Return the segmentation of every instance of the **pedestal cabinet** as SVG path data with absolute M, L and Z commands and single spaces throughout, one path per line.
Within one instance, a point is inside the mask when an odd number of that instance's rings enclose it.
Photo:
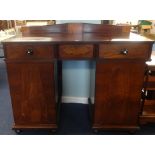
M 8 78 L 10 89 L 12 103 L 14 119 L 14 129 L 42 128 L 49 129 L 57 129 L 56 105 L 55 86 L 56 88 L 55 70 L 54 55 L 53 46 L 49 44 L 45 43 L 15 43 L 13 44 L 5 44 L 4 46 L 5 50 Z
M 133 128 L 138 128 L 138 115 L 140 111 L 141 89 L 142 89 L 144 70 L 144 64 L 136 61 L 131 61 L 127 60 L 125 61 L 121 60 L 117 61 L 111 60 L 106 60 L 106 61 L 98 63 L 97 62 L 96 69 L 96 89 L 95 104 L 95 108 L 93 128 L 102 129 L 122 128 L 126 129 Z M 138 82 L 135 81 L 135 78 L 138 79 Z M 132 75 L 134 76 L 129 76 Z
M 99 57 L 100 61 L 97 61 L 96 68 L 96 86 L 94 110 L 93 127 L 95 129 L 126 129 L 130 130 L 139 129 L 138 124 L 139 126 L 138 120 L 140 112 L 141 106 L 141 91 L 143 87 L 143 80 L 145 72 L 145 61 L 149 58 L 148 51 L 149 47 L 150 49 L 150 44 L 140 43 L 136 43 L 132 44 L 123 42 L 124 43 L 107 43 L 99 45 Z

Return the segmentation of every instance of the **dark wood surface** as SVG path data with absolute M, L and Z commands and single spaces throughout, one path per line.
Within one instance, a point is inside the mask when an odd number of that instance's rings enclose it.
M 141 90 L 142 88 L 144 72 L 144 64 L 142 61 L 128 60 L 118 60 L 120 61 L 114 60 L 106 60 L 104 61 L 96 64 L 96 84 L 95 105 L 94 120 L 93 124 L 93 128 L 106 128 L 112 126 L 112 127 L 117 126 L 115 127 L 120 128 L 124 126 L 128 127 L 131 126 L 137 128 L 138 124 L 138 114 L 140 110 Z M 134 80 L 138 78 L 138 81 Z
M 46 34 L 50 35 L 54 33 L 55 34 L 78 34 L 91 33 L 96 34 L 96 33 L 100 35 L 109 36 L 114 35 L 112 36 L 129 35 L 130 30 L 131 26 L 118 26 L 112 25 L 96 24 L 78 23 L 71 23 L 67 24 L 67 23 L 65 24 L 57 24 L 52 26 L 46 25 L 48 26 L 36 26 L 30 27 L 26 26 L 21 29 L 23 36 L 32 36 L 43 35 L 43 36 Z
M 12 99 L 13 110 L 15 123 L 15 127 L 17 125 L 41 125 L 41 124 L 46 125 L 56 124 L 56 105 L 54 87 L 55 87 L 54 80 L 54 64 L 51 62 L 31 62 L 27 61 L 19 62 L 9 62 L 9 59 L 7 62 L 8 77 L 10 88 L 11 95 Z
M 79 43 L 83 44 L 84 43 L 97 43 L 102 42 L 100 43 L 107 42 L 124 42 L 122 43 L 129 42 L 143 42 L 141 43 L 148 42 L 154 42 L 154 41 L 149 39 L 142 36 L 136 35 L 138 34 L 131 33 L 127 36 L 105 36 L 101 34 L 87 33 L 83 33 L 85 34 L 52 34 L 50 35 L 46 34 L 43 36 L 40 35 L 36 36 L 17 36 L 1 41 L 4 43 L 24 42 L 27 43 L 32 42 L 36 42 L 40 43 L 41 42 L 46 43 L 44 42 L 57 43 L 72 43 L 74 44 Z
M 2 42 L 8 43 L 6 42 L 49 42 L 54 43 L 59 42 L 57 43 L 64 42 L 70 42 L 74 43 L 78 42 L 80 43 L 91 42 L 103 42 L 107 41 L 112 42 L 126 41 L 141 42 L 151 41 L 151 40 L 136 34 L 130 33 L 130 26 L 122 26 L 98 24 L 75 23 L 74 23 L 70 23 L 66 24 L 58 24 L 54 25 L 38 26 L 28 26 L 22 27 L 21 32 L 22 32 L 22 36 L 20 36 L 8 39 Z
M 54 47 L 49 44 L 39 44 L 31 43 L 27 44 L 23 43 L 20 44 L 16 43 L 14 44 L 9 44 L 5 46 L 5 56 L 6 60 L 8 77 L 10 89 L 12 103 L 14 119 L 14 124 L 13 129 L 28 129 L 32 128 L 32 129 L 36 128 L 41 129 L 57 129 L 57 111 L 56 90 L 56 81 L 55 77 L 56 75 L 55 71 L 54 54 Z M 27 53 L 31 51 L 33 53 Z
M 150 56 L 148 52 L 149 47 L 150 49 L 150 45 L 146 43 L 124 43 L 120 42 L 122 43 L 110 43 L 100 44 L 99 49 L 99 58 L 103 58 L 118 59 L 142 59 L 147 60 L 151 57 Z M 127 50 L 129 52 L 126 54 L 122 54 L 123 50 Z
M 41 59 L 50 59 L 48 60 L 54 59 L 54 53 L 53 46 L 52 46 L 49 44 L 36 44 L 38 45 L 30 43 L 28 44 L 20 44 L 14 43 L 16 44 L 12 44 L 8 46 L 5 46 L 6 50 L 5 54 L 7 59 L 19 60 L 22 59 L 28 59 L 26 60 L 35 59 L 33 60 L 38 59 L 38 60 Z
M 138 129 L 141 100 L 141 93 L 145 70 L 145 61 L 150 59 L 153 41 L 138 35 L 130 33 L 130 26 L 120 26 L 96 24 L 61 24 L 49 26 L 43 26 L 23 27 L 22 30 L 23 36 L 16 37 L 3 41 L 8 71 L 8 76 L 9 80 L 16 128 L 36 128 L 41 128 L 41 124 L 45 127 L 57 126 L 56 121 L 55 99 L 57 95 L 54 89 L 54 80 L 58 79 L 58 94 L 62 95 L 62 64 L 60 60 L 79 60 L 88 59 L 96 61 L 95 102 L 94 106 L 93 127 L 95 129 L 127 129 L 129 130 Z M 58 76 L 56 77 L 54 73 L 53 60 L 57 61 L 57 70 Z M 26 51 L 30 48 L 34 49 L 34 55 L 27 55 Z M 127 48 L 127 52 L 125 55 L 119 52 Z M 23 127 L 23 123 L 27 124 Z
M 77 58 L 82 59 L 89 59 L 93 58 L 94 54 L 94 48 L 92 44 L 87 44 L 83 45 L 79 44 L 61 44 L 63 45 L 59 45 L 59 54 L 58 54 L 60 59 L 79 59 Z

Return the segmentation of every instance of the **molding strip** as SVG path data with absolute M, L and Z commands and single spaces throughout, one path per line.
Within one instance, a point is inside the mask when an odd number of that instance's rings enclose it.
M 77 103 L 88 104 L 88 98 L 86 97 L 76 97 L 66 96 L 62 96 L 62 103 Z

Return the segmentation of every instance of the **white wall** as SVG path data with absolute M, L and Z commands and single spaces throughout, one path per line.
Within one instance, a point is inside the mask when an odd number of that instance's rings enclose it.
M 100 24 L 101 22 L 101 20 L 56 20 L 56 24 L 67 23 L 89 23 Z
M 114 20 L 114 24 L 126 24 L 126 23 L 130 24 L 131 23 L 133 25 L 137 25 L 138 24 L 138 20 L 132 20 L 129 19 L 125 20 Z

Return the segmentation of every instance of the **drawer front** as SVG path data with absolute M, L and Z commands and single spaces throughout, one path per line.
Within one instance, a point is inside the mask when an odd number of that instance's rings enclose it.
M 135 43 L 114 43 L 110 44 L 111 43 L 107 44 L 100 44 L 99 47 L 99 58 L 117 58 L 121 59 L 125 58 L 130 59 L 145 59 L 147 60 L 149 56 L 150 50 L 150 45 L 142 43 L 143 44 Z
M 46 44 L 21 44 L 23 45 L 19 44 L 9 44 L 11 45 L 6 45 L 5 50 L 6 58 L 9 59 L 50 59 L 54 58 L 53 46 Z
M 86 59 L 93 58 L 93 45 L 87 44 L 83 45 L 60 45 L 59 48 L 59 58 L 66 59 L 79 59 L 83 58 Z

